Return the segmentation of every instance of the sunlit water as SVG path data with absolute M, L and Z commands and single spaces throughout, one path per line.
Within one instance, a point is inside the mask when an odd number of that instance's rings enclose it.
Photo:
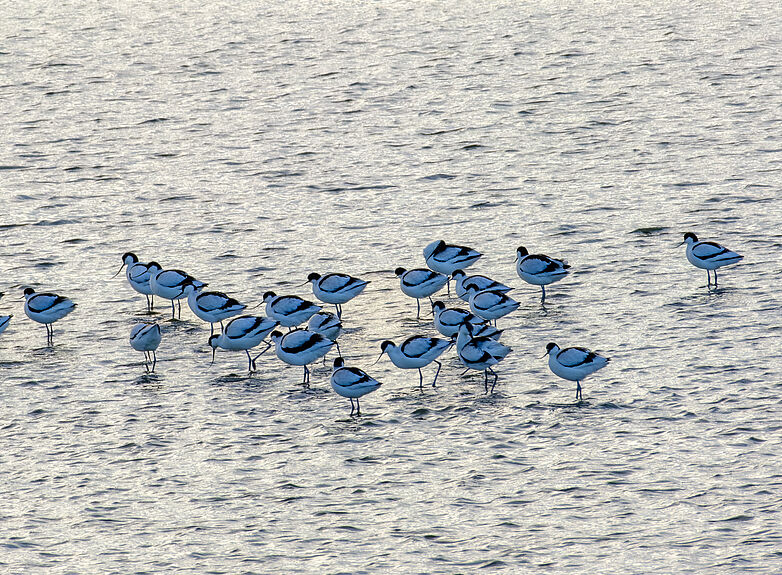
M 624 573 L 777 573 L 782 571 L 780 275 L 780 11 L 773 3 L 705 3 L 661 8 L 615 3 L 564 9 L 557 3 L 248 3 L 32 3 L 6 5 L 0 18 L 2 223 L 0 313 L 16 314 L 0 341 L 0 482 L 0 570 L 11 573 L 442 573 L 491 572 Z M 372 281 L 364 295 L 346 305 L 342 353 L 385 384 L 362 401 L 362 416 L 349 418 L 349 402 L 330 391 L 327 366 L 317 365 L 309 391 L 301 387 L 302 368 L 287 367 L 270 354 L 248 378 L 244 354 L 220 351 L 212 368 L 207 328 L 185 308 L 178 322 L 162 302 L 155 310 L 164 332 L 156 375 L 145 377 L 140 355 L 127 345 L 130 327 L 144 316 L 144 299 L 114 274 L 124 251 L 180 268 L 254 306 L 266 290 L 310 296 L 307 273 L 341 270 Z M 415 302 L 400 293 L 393 268 L 423 266 L 422 247 L 436 238 L 476 247 L 486 255 L 472 268 L 514 286 L 521 309 L 499 322 L 514 352 L 496 368 L 500 378 L 493 395 L 485 395 L 480 373 L 464 377 L 452 351 L 446 356 L 437 389 L 417 390 L 418 374 L 375 361 L 381 340 L 434 332 L 427 320 L 415 321 Z M 554 377 L 542 356 L 548 341 L 602 350 L 613 362 L 584 383 L 584 403 L 574 406 L 575 384 Z M 744 253 L 744 262 L 720 272 L 720 289 L 707 291 L 705 272 L 690 265 L 677 245 L 688 230 Z M 514 274 L 516 246 L 568 259 L 574 273 L 548 290 L 547 304 Z M 55 347 L 46 348 L 44 328 L 23 316 L 20 286 L 69 295 L 79 308 L 55 326 Z

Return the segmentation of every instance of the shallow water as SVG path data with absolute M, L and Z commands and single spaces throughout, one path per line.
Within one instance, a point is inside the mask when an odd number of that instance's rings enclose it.
M 621 3 L 565 9 L 554 3 L 425 4 L 291 3 L 265 6 L 186 2 L 115 6 L 87 2 L 72 6 L 37 2 L 8 6 L 0 22 L 3 118 L 0 313 L 16 314 L 0 340 L 2 527 L 0 565 L 8 573 L 429 573 L 486 572 L 629 573 L 774 573 L 782 570 L 779 289 L 781 151 L 779 144 L 779 9 L 755 3 L 653 7 Z M 317 365 L 309 391 L 299 385 L 302 371 L 265 356 L 249 378 L 243 353 L 220 352 L 211 368 L 207 328 L 186 309 L 175 322 L 164 304 L 155 309 L 164 332 L 156 375 L 147 376 L 127 340 L 131 326 L 144 316 L 144 299 L 113 274 L 128 250 L 196 276 L 254 306 L 266 290 L 310 296 L 306 274 L 338 269 L 373 281 L 364 295 L 346 305 L 342 353 L 385 384 L 362 402 L 362 417 L 349 418 L 349 403 L 329 390 L 327 368 Z M 434 332 L 429 322 L 414 320 L 415 302 L 400 293 L 393 268 L 423 266 L 422 247 L 438 238 L 475 247 L 485 254 L 472 269 L 514 286 L 521 309 L 499 322 L 514 352 L 496 369 L 500 377 L 494 395 L 485 395 L 482 374 L 463 377 L 453 354 L 446 356 L 438 387 L 418 392 L 418 375 L 376 360 L 381 340 Z M 548 341 L 602 350 L 613 362 L 584 383 L 584 403 L 573 405 L 575 385 L 553 376 L 542 356 Z M 720 289 L 710 291 L 677 245 L 688 230 L 744 253 L 744 261 L 720 272 Z M 574 273 L 548 290 L 547 306 L 514 272 L 516 246 L 568 259 Z M 20 286 L 69 295 L 79 308 L 55 326 L 55 346 L 46 348 L 44 329 L 23 316 Z

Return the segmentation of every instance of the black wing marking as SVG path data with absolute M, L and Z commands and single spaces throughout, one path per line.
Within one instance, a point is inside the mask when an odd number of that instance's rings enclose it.
M 557 355 L 557 359 L 564 367 L 575 367 L 591 363 L 597 356 L 597 354 L 587 349 L 579 347 L 572 347 L 560 351 Z M 581 352 L 583 355 L 577 360 L 570 360 L 570 363 L 566 363 L 566 354 L 575 350 Z
M 369 382 L 371 378 L 364 372 L 360 369 L 355 367 L 344 367 L 340 369 L 345 370 L 350 373 L 356 377 L 356 379 L 346 386 L 358 385 L 364 383 Z
M 184 271 L 172 269 L 173 270 L 164 270 L 159 273 L 156 280 L 159 283 L 170 288 L 180 287 L 184 284 L 194 279 L 185 272 Z
M 244 337 L 258 329 L 268 319 L 260 316 L 242 316 L 233 320 L 226 325 L 225 334 L 228 338 L 237 339 Z
M 318 333 L 309 332 L 307 337 L 297 344 L 286 345 L 283 341 L 282 350 L 288 353 L 295 354 L 308 350 L 326 339 Z M 304 333 L 302 330 L 297 333 Z M 294 334 L 298 332 L 290 332 Z
M 240 306 L 243 304 L 221 292 L 203 292 L 196 297 L 197 304 L 203 309 L 207 311 L 217 311 L 230 308 L 236 306 Z
M 456 250 L 456 254 L 445 259 L 448 261 L 466 261 L 478 257 L 473 249 L 468 247 L 451 245 L 444 245 L 441 250 L 436 250 L 431 256 L 439 261 L 444 261 L 436 256 L 449 249 L 452 250 Z
M 416 287 L 431 280 L 440 275 L 439 273 L 430 270 L 418 269 L 408 271 L 403 277 L 402 282 L 403 284 L 410 287 Z M 408 280 L 408 275 L 414 283 Z M 412 272 L 417 272 L 414 276 Z M 415 281 L 416 279 L 420 279 L 420 281 Z M 424 274 L 424 278 L 420 277 Z
M 419 337 L 414 337 L 407 340 L 401 345 L 400 349 L 407 357 L 421 357 L 432 350 L 437 344 L 439 340 L 435 338 Z
M 150 273 L 150 270 L 147 264 L 139 263 L 134 263 L 130 268 L 129 275 L 132 280 L 138 282 L 148 281 Z
M 271 305 L 275 308 L 280 305 L 279 312 L 276 308 L 275 313 L 280 313 L 284 315 L 291 315 L 309 308 L 313 306 L 313 303 L 302 299 L 297 296 L 281 296 Z
M 335 293 L 365 283 L 364 281 L 345 274 L 335 273 L 330 273 L 323 277 L 319 282 L 320 289 L 328 293 Z M 343 280 L 340 282 L 336 280 Z
M 543 265 L 541 268 L 534 271 L 525 272 L 533 275 L 549 273 L 556 271 L 561 268 L 569 268 L 570 266 L 560 261 L 544 255 L 530 255 L 525 258 L 525 262 L 538 262 Z
M 468 346 L 475 352 L 479 352 L 481 353 L 480 357 L 476 358 L 464 358 L 470 363 L 476 363 L 474 364 L 484 363 L 492 360 L 494 358 L 489 353 L 481 349 L 477 346 Z M 462 352 L 462 356 L 469 351 L 466 346 Z
M 42 294 L 37 294 L 28 300 L 28 307 L 31 311 L 40 313 L 48 310 L 56 306 L 69 300 L 65 297 L 49 293 L 40 293 Z M 35 306 L 37 301 L 40 307 Z
M 730 252 L 730 250 L 716 243 L 712 242 L 705 241 L 700 243 L 693 250 L 693 252 L 698 259 L 705 260 L 712 259 Z M 709 246 L 715 250 L 710 253 L 701 255 L 700 253 L 695 253 L 696 249 L 702 246 Z

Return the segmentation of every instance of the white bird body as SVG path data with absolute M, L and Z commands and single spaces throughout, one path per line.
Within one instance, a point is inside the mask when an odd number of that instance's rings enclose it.
M 131 288 L 137 292 L 145 295 L 148 313 L 152 311 L 154 303 L 154 295 L 150 283 L 150 277 L 161 271 L 160 265 L 155 262 L 144 263 L 139 261 L 137 256 L 131 252 L 127 252 L 122 257 L 122 266 L 115 276 L 121 272 L 126 265 L 126 278 Z
M 581 399 L 581 390 L 580 381 L 589 375 L 603 368 L 609 363 L 610 359 L 584 348 L 576 347 L 561 349 L 555 343 L 548 343 L 547 348 L 547 354 L 549 358 L 549 367 L 553 373 L 564 379 L 577 382 L 576 398 Z
M 37 293 L 31 288 L 27 288 L 25 291 L 26 302 L 25 300 L 24 310 L 27 316 L 34 321 L 43 324 L 50 324 L 68 315 L 77 306 L 70 299 L 51 293 Z
M 261 316 L 244 315 L 233 319 L 227 323 L 222 333 L 211 337 L 210 341 L 214 340 L 215 346 L 227 350 L 247 350 L 257 346 L 262 342 L 265 337 L 271 333 L 278 324 L 276 320 Z
M 27 287 L 24 291 L 25 301 L 24 308 L 25 314 L 34 321 L 45 325 L 47 330 L 47 342 L 52 343 L 53 337 L 53 329 L 50 324 L 66 316 L 75 309 L 76 304 L 66 297 L 51 293 L 36 293 L 34 289 Z
M 349 301 L 360 294 L 366 287 L 369 282 L 346 274 L 338 273 L 331 273 L 321 276 L 316 273 L 311 273 L 308 277 L 308 281 L 312 283 L 313 294 L 322 302 L 337 306 L 338 316 L 341 316 L 341 305 Z
M 715 278 L 714 283 L 716 287 L 717 284 L 717 275 L 716 270 L 720 267 L 737 263 L 743 258 L 743 256 L 715 242 L 703 241 L 698 241 L 697 236 L 689 231 L 684 237 L 684 241 L 687 245 L 686 252 L 686 257 L 691 264 L 701 269 L 707 270 L 708 283 L 711 283 L 709 271 L 713 270 Z
M 463 269 L 475 263 L 482 255 L 472 248 L 447 244 L 442 239 L 429 244 L 424 248 L 423 253 L 427 266 L 432 270 L 447 275 L 451 274 L 458 269 Z
M 278 296 L 273 292 L 270 291 L 265 293 L 263 299 L 266 304 L 267 315 L 272 318 L 278 321 L 281 326 L 291 328 L 297 326 L 311 318 L 316 313 L 323 309 L 318 305 L 303 299 L 297 296 L 289 295 Z
M 334 360 L 333 371 L 330 378 L 330 383 L 333 390 L 338 394 L 351 400 L 351 416 L 353 413 L 353 399 L 357 399 L 358 409 L 358 413 L 360 416 L 360 405 L 358 401 L 361 397 L 378 389 L 382 384 L 367 374 L 361 369 L 353 367 L 345 367 L 343 359 L 340 357 Z
M 278 331 L 271 333 L 271 339 L 274 344 L 277 357 L 289 365 L 304 366 L 304 384 L 309 385 L 309 371 L 307 365 L 326 355 L 334 344 L 332 340 L 318 333 L 303 329 L 296 329 L 284 335 Z
M 334 344 L 332 340 L 318 333 L 303 329 L 296 329 L 284 335 L 279 332 L 274 332 L 271 337 L 275 345 L 277 357 L 290 365 L 303 366 L 313 362 L 327 353 Z
M 181 299 L 186 296 L 185 289 L 185 285 L 192 284 L 196 287 L 204 287 L 206 284 L 197 280 L 185 272 L 175 269 L 165 270 L 161 270 L 156 273 L 150 273 L 149 280 L 150 289 L 153 294 L 172 301 Z
M 514 289 L 485 276 L 476 274 L 468 276 L 463 270 L 457 269 L 451 274 L 456 283 L 456 293 L 458 297 L 466 302 L 469 302 L 469 295 L 467 291 L 467 286 L 471 285 L 475 285 L 478 291 L 491 290 L 506 293 Z
M 193 313 L 200 319 L 209 323 L 213 334 L 213 324 L 220 322 L 240 314 L 246 309 L 245 305 L 221 292 L 211 291 L 207 292 L 203 291 L 203 286 L 196 287 L 194 284 L 187 284 L 184 288 L 187 299 L 188 305 Z
M 703 269 L 714 270 L 726 265 L 734 264 L 741 260 L 742 256 L 718 244 L 711 242 L 698 242 L 687 245 L 686 255 L 689 262 L 695 266 Z
M 245 351 L 248 357 L 248 370 L 252 373 L 255 369 L 255 362 L 264 352 L 253 358 L 249 355 L 249 349 L 258 346 L 269 333 L 271 333 L 278 324 L 276 320 L 261 316 L 244 315 L 233 319 L 226 324 L 221 334 L 215 334 L 209 337 L 209 344 L 213 351 L 213 363 L 216 349 L 221 348 L 226 350 Z
M 123 264 L 117 274 L 126 266 L 126 278 L 131 288 L 142 295 L 148 296 L 153 295 L 149 281 L 152 274 L 161 271 L 161 267 L 156 262 L 144 263 L 139 261 L 137 256 L 131 252 L 127 252 L 122 257 Z
M 400 267 L 395 269 L 395 274 L 400 280 L 400 286 L 401 290 L 404 294 L 417 299 L 417 317 L 420 317 L 420 298 L 429 297 L 438 291 L 449 282 L 448 276 L 442 274 L 425 268 L 420 268 L 409 270 Z
M 407 339 L 398 347 L 392 341 L 385 350 L 394 365 L 403 369 L 416 369 L 424 367 L 433 361 L 438 357 L 451 345 L 450 341 L 442 339 L 423 336 L 414 336 Z
M 335 392 L 344 397 L 349 398 L 359 398 L 369 393 L 378 389 L 382 384 L 369 376 L 364 371 L 354 367 L 335 367 L 330 379 L 331 385 Z M 335 362 L 339 361 L 343 358 L 337 358 Z
M 145 367 L 148 371 L 154 372 L 156 362 L 156 351 L 161 341 L 161 328 L 155 323 L 140 323 L 133 326 L 130 333 L 130 342 L 131 346 L 134 350 L 144 352 L 145 358 Z M 152 365 L 151 370 L 148 366 L 149 361 Z
M 434 324 L 438 332 L 447 337 L 451 338 L 457 334 L 461 325 L 466 322 L 475 325 L 483 325 L 487 321 L 468 311 L 458 308 L 446 308 L 443 302 L 437 301 L 432 306 L 434 317 Z
M 486 320 L 496 320 L 516 310 L 520 304 L 502 292 L 489 290 L 483 291 L 477 291 L 476 287 L 471 285 L 467 287 L 470 294 L 469 303 L 471 311 L 476 315 Z
M 495 327 L 487 324 L 479 325 L 475 325 L 468 323 L 464 323 L 459 327 L 456 343 L 457 352 L 465 346 L 472 339 L 482 337 L 486 337 L 495 340 L 499 340 L 503 330 L 499 330 Z
M 138 351 L 147 352 L 154 351 L 158 348 L 161 341 L 161 328 L 155 323 L 140 323 L 133 326 L 130 333 L 130 343 L 134 350 Z
M 149 284 L 152 294 L 171 301 L 172 311 L 172 319 L 176 316 L 175 313 L 174 301 L 180 300 L 186 296 L 185 287 L 190 284 L 197 288 L 204 288 L 207 284 L 196 279 L 185 272 L 176 269 L 162 270 L 157 262 L 151 262 L 149 266 L 156 266 L 157 271 L 151 271 L 149 278 Z M 179 315 L 181 318 L 181 301 L 179 304 Z
M 404 369 L 419 369 L 419 386 L 422 390 L 422 375 L 421 368 L 433 362 L 437 363 L 438 367 L 433 383 L 434 387 L 441 367 L 440 362 L 436 360 L 442 353 L 452 345 L 452 341 L 422 336 L 412 336 L 404 341 L 400 346 L 396 346 L 392 341 L 384 341 L 381 345 L 381 358 L 383 353 L 387 353 L 394 366 Z
M 505 358 L 511 350 L 511 348 L 491 338 L 482 336 L 482 337 L 473 338 L 466 343 L 458 353 L 460 359 L 466 367 L 477 370 L 482 370 L 488 367 L 495 365 Z
M 126 270 L 126 278 L 130 286 L 136 291 L 144 295 L 153 295 L 149 284 L 149 280 L 151 273 L 160 271 L 157 267 L 150 268 L 149 265 L 141 262 L 137 262 L 129 265 Z
M 446 275 L 423 268 L 408 270 L 402 268 L 398 268 L 394 271 L 400 279 L 400 288 L 404 294 L 414 298 L 418 298 L 429 297 L 441 289 L 449 281 Z
M 517 273 L 521 279 L 528 283 L 535 285 L 548 285 L 560 280 L 568 274 L 569 265 L 563 260 L 554 259 L 542 254 L 529 254 L 525 247 L 518 247 L 517 252 L 516 267 Z
M 489 392 L 488 383 L 488 373 L 494 374 L 494 381 L 492 387 L 492 392 L 497 380 L 497 376 L 491 368 L 505 358 L 511 350 L 511 348 L 489 337 L 477 337 L 469 340 L 461 348 L 457 348 L 459 358 L 464 365 L 469 369 L 480 371 L 484 371 L 486 392 Z
M 11 315 L 3 315 L 5 316 L 0 316 L 0 333 L 4 332 L 6 330 L 10 323 L 10 321 L 13 316 Z
M 541 286 L 542 292 L 542 302 L 545 302 L 545 286 L 560 280 L 568 274 L 568 270 L 570 266 L 566 261 L 555 259 L 545 255 L 539 254 L 529 254 L 525 247 L 521 246 L 517 248 L 516 269 L 517 273 L 521 279 L 530 284 Z
M 308 325 L 308 330 L 322 335 L 335 342 L 343 330 L 343 325 L 337 316 L 330 312 L 322 310 L 313 315 L 309 320 Z

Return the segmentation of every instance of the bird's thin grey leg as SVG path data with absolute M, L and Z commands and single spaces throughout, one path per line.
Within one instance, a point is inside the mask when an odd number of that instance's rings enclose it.
M 542 293 L 541 303 L 544 303 L 545 301 L 546 294 L 545 290 L 545 286 L 541 285 Z
M 438 366 L 432 385 L 432 387 L 436 387 L 436 382 L 442 365 L 439 361 L 435 360 L 434 363 L 436 363 Z
M 266 348 L 266 349 L 253 358 L 252 359 L 253 372 L 257 370 L 256 362 L 259 357 L 269 349 L 269 347 Z
M 256 360 L 267 351 L 272 347 L 273 343 L 269 342 L 267 342 L 267 344 L 266 348 L 255 357 L 255 361 Z

